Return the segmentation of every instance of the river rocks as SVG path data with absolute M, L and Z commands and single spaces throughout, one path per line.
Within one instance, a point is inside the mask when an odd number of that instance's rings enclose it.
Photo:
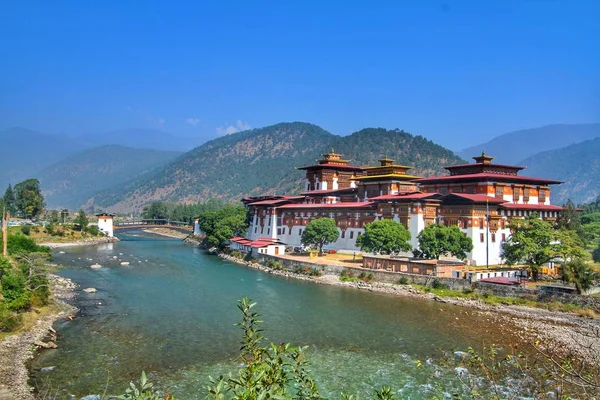
M 91 265 L 90 268 L 93 269 L 100 269 L 101 267 L 101 265 L 96 263 L 96 264 Z
M 448 301 L 436 295 L 434 295 L 433 298 L 433 300 L 438 301 L 436 302 L 448 303 Z
M 130 264 L 130 262 L 121 262 L 120 265 L 125 266 L 131 265 Z
M 467 369 L 463 367 L 456 367 L 455 369 L 455 373 L 459 376 L 465 376 L 469 373 L 468 369 Z
M 49 372 L 53 371 L 56 367 L 54 366 L 51 366 L 47 367 L 43 367 L 39 370 L 42 372 Z
M 46 342 L 40 341 L 35 341 L 34 344 L 35 345 L 40 348 L 51 349 L 55 349 L 58 347 L 55 342 L 50 341 Z
M 97 291 L 97 289 L 92 287 L 88 288 L 86 288 L 82 290 L 86 293 L 96 293 Z

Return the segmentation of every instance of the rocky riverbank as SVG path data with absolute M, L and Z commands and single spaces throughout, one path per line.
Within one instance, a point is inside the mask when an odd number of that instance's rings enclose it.
M 179 231 L 167 228 L 147 228 L 149 229 L 144 229 L 143 232 L 155 234 L 172 238 L 183 239 L 187 238 L 189 235 L 188 233 L 184 233 Z
M 33 389 L 28 384 L 29 374 L 27 364 L 35 355 L 37 347 L 53 347 L 52 343 L 56 340 L 56 333 L 52 328 L 52 324 L 59 319 L 69 317 L 77 311 L 73 306 L 69 305 L 65 301 L 73 298 L 76 285 L 71 280 L 54 275 L 50 275 L 53 303 L 50 312 L 38 318 L 34 325 L 25 331 L 8 336 L 0 342 L 0 400 L 35 400 Z
M 510 324 L 520 328 L 519 336 L 522 340 L 522 344 L 532 345 L 538 341 L 542 345 L 553 346 L 553 350 L 561 349 L 565 352 L 571 352 L 576 353 L 590 362 L 597 362 L 600 351 L 600 342 L 594 333 L 600 331 L 600 320 L 584 318 L 577 314 L 565 312 L 557 312 L 531 307 L 504 305 L 492 305 L 484 303 L 481 299 L 440 297 L 432 293 L 424 293 L 411 286 L 378 282 L 366 282 L 362 281 L 344 282 L 336 275 L 309 276 L 284 270 L 275 270 L 254 262 L 242 260 L 220 252 L 220 257 L 270 274 L 322 284 L 339 286 L 393 295 L 412 297 L 416 299 L 436 301 L 474 309 L 479 313 L 479 317 L 491 319 L 502 324 Z
M 40 245 L 50 247 L 51 249 L 55 249 L 59 248 L 77 246 L 85 246 L 101 244 L 106 243 L 114 243 L 119 241 L 119 239 L 115 237 L 97 237 L 95 238 L 88 238 L 80 240 L 69 242 L 47 242 L 37 243 Z

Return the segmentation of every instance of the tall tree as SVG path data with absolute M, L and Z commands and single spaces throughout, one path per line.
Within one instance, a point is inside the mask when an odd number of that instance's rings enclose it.
M 9 184 L 8 188 L 6 190 L 3 198 L 4 202 L 4 206 L 6 207 L 6 211 L 10 212 L 13 216 L 16 212 L 16 202 L 14 192 L 11 185 Z
M 33 219 L 37 218 L 42 211 L 45 205 L 44 198 L 41 192 L 39 181 L 36 179 L 28 179 L 17 184 L 14 189 L 15 195 L 15 204 L 18 211 L 22 213 L 24 217 L 29 217 Z
M 439 259 L 441 255 L 451 254 L 457 258 L 463 260 L 467 258 L 467 253 L 473 249 L 473 245 L 472 240 L 468 237 L 456 226 L 447 226 L 436 224 L 431 224 L 421 231 L 418 236 L 419 250 L 425 258 Z
M 393 220 L 385 219 L 366 224 L 364 233 L 357 239 L 356 243 L 362 250 L 373 253 L 394 254 L 403 251 L 411 251 L 411 246 L 409 243 L 411 236 L 410 232 L 400 223 Z
M 169 219 L 169 211 L 167 203 L 159 201 L 153 203 L 149 205 L 144 206 L 142 213 L 142 217 L 148 219 Z
M 246 235 L 248 226 L 245 207 L 227 205 L 219 210 L 211 210 L 203 212 L 199 216 L 199 221 L 201 229 L 206 235 L 206 240 L 211 246 L 220 247 L 229 239 L 235 236 Z
M 87 228 L 89 221 L 88 217 L 83 209 L 80 209 L 77 216 L 74 221 L 74 222 L 79 228 L 82 232 Z
M 513 220 L 509 225 L 512 232 L 507 241 L 503 242 L 501 255 L 509 265 L 524 263 L 528 265 L 533 279 L 537 280 L 541 266 L 555 258 L 560 256 L 559 240 L 557 233 L 551 224 L 538 218 L 538 215 L 534 213 L 525 219 L 519 220 Z
M 331 218 L 319 218 L 309 222 L 302 234 L 301 241 L 303 245 L 308 246 L 316 245 L 319 250 L 319 254 L 322 254 L 324 245 L 334 242 L 339 238 L 339 232 L 335 220 Z
M 559 218 L 557 222 L 559 227 L 565 229 L 574 231 L 578 231 L 581 226 L 581 217 L 580 213 L 574 203 L 573 203 L 570 198 L 564 206 Z

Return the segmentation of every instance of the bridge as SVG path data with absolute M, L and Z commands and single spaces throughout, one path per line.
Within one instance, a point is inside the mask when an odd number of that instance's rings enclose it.
M 150 228 L 154 228 L 159 227 L 172 229 L 187 233 L 193 232 L 193 226 L 187 222 L 178 221 L 174 221 L 166 219 L 140 219 L 136 220 L 130 220 L 118 222 L 115 222 L 113 226 L 115 230 L 131 229 Z

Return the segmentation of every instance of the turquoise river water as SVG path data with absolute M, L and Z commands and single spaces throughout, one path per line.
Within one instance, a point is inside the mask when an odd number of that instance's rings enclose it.
M 208 376 L 217 376 L 236 369 L 241 330 L 233 325 L 241 318 L 235 302 L 246 295 L 258 303 L 258 311 L 263 315 L 265 335 L 270 341 L 307 345 L 311 369 L 325 395 L 337 399 L 342 391 L 368 398 L 374 389 L 388 384 L 404 399 L 430 398 L 437 393 L 454 393 L 463 390 L 453 371 L 438 367 L 435 361 L 440 349 L 446 351 L 493 343 L 509 344 L 514 339 L 508 327 L 502 327 L 473 310 L 449 305 L 282 278 L 230 263 L 180 241 L 131 231 L 120 236 L 122 242 L 88 247 L 66 248 L 64 254 L 55 253 L 54 260 L 66 267 L 58 273 L 78 283 L 81 289 L 94 286 L 98 291 L 92 294 L 80 293 L 74 301 L 81 311 L 73 321 L 63 321 L 56 324 L 59 349 L 42 351 L 31 364 L 31 381 L 42 392 L 50 392 L 58 399 L 79 398 L 89 394 L 123 393 L 129 381 L 137 379 L 142 370 L 146 371 L 158 387 L 185 399 L 204 398 Z M 89 268 L 94 262 L 103 266 L 97 270 Z M 120 260 L 131 262 L 128 266 L 120 266 Z M 423 367 L 417 367 L 418 359 L 423 361 Z

